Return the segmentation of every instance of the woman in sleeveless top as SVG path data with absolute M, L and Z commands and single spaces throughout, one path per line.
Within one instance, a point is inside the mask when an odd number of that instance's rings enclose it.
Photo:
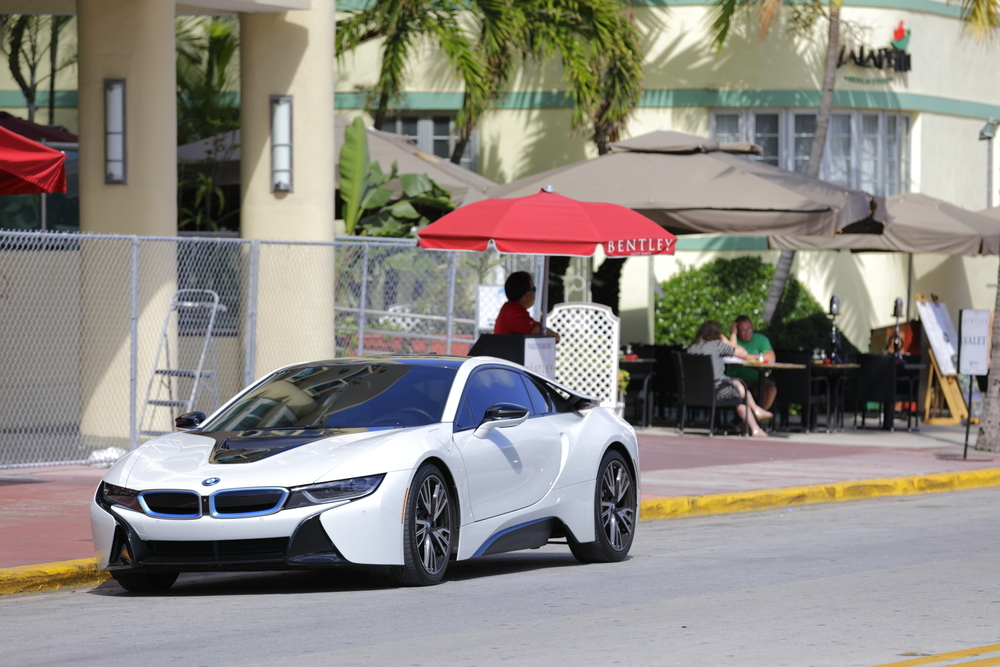
M 725 373 L 724 357 L 733 356 L 742 359 L 747 359 L 747 351 L 738 344 L 734 347 L 722 334 L 721 326 L 717 321 L 708 320 L 701 325 L 694 340 L 687 350 L 688 354 L 697 354 L 711 356 L 716 393 L 719 399 L 743 398 L 746 394 L 749 414 L 743 405 L 737 406 L 737 412 L 740 418 L 746 421 L 752 437 L 767 437 L 767 433 L 759 426 L 759 421 L 771 419 L 772 413 L 759 407 L 755 402 L 752 395 L 748 393 L 741 380 L 728 377 Z

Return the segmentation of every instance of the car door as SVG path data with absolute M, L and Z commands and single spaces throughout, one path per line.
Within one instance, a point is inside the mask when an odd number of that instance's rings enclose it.
M 561 439 L 538 404 L 538 396 L 532 401 L 525 383 L 530 381 L 517 371 L 505 368 L 489 367 L 477 370 L 469 379 L 455 421 L 454 441 L 463 458 L 466 468 L 473 515 L 477 521 L 527 507 L 539 501 L 552 486 L 557 476 L 561 458 Z M 474 430 L 482 421 L 487 409 L 497 403 L 512 403 L 529 409 L 529 418 L 517 426 L 492 429 L 485 438 L 475 437 Z

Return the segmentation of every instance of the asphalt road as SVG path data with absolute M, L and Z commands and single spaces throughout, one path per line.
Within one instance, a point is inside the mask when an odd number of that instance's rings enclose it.
M 399 590 L 380 578 L 342 572 L 184 575 L 167 594 L 141 596 L 124 592 L 116 584 L 0 599 L 0 662 L 4 667 L 126 664 L 206 666 L 349 665 L 560 665 L 797 666 L 953 665 L 943 654 L 959 651 L 968 665 L 1000 665 L 1000 487 L 764 512 L 642 523 L 630 559 L 621 564 L 578 566 L 564 547 L 490 557 L 454 566 L 442 586 Z M 988 655 L 968 661 L 981 646 Z

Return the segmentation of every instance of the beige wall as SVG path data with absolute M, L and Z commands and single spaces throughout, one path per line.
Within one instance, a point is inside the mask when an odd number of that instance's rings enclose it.
M 80 130 L 80 231 L 104 233 L 173 236 L 176 232 L 176 126 L 174 24 L 173 6 L 160 0 L 136 0 L 126 3 L 115 0 L 78 0 L 78 19 L 80 51 L 79 76 Z M 104 184 L 104 81 L 108 78 L 126 79 L 127 185 Z
M 334 37 L 333 1 L 314 1 L 312 10 L 241 15 L 242 63 L 241 99 L 242 153 L 241 175 L 242 185 L 241 232 L 244 238 L 323 241 L 332 240 L 334 233 L 334 173 L 335 151 L 333 135 Z M 270 95 L 293 95 L 293 192 L 271 192 Z

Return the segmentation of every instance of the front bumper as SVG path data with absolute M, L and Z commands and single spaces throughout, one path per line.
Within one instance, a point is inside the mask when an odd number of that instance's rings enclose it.
M 405 472 L 388 473 L 376 493 L 356 500 L 284 510 L 267 516 L 222 519 L 207 515 L 194 519 L 174 519 L 158 518 L 115 506 L 108 510 L 92 499 L 90 514 L 98 568 L 107 570 L 190 571 L 243 570 L 275 570 L 332 567 L 348 565 L 402 565 L 402 502 L 412 473 Z

